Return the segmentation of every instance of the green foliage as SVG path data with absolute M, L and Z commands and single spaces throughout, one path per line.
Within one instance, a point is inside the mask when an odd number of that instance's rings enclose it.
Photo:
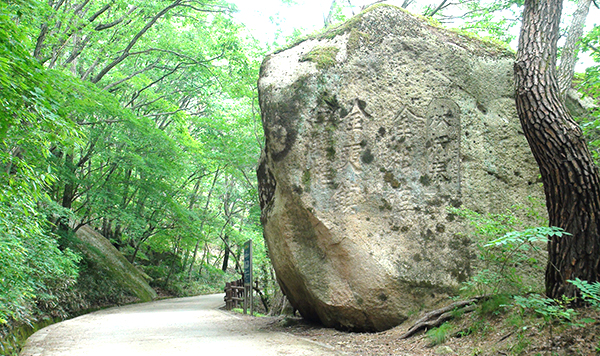
M 600 25 L 596 25 L 581 39 L 582 51 L 586 52 L 591 51 L 591 54 L 595 62 L 600 62 L 600 54 L 597 49 L 600 42 Z M 598 97 L 596 94 L 594 97 Z
M 183 297 L 187 296 L 191 296 L 222 293 L 225 285 L 225 283 L 238 279 L 239 277 L 236 273 L 224 272 L 222 270 L 213 267 L 213 272 L 204 272 L 196 279 L 191 282 L 187 280 L 184 275 L 182 275 L 176 278 L 168 285 L 167 290 L 174 295 Z
M 572 300 L 565 297 L 561 300 L 557 300 L 543 297 L 537 294 L 534 294 L 527 297 L 519 296 L 514 297 L 515 304 L 525 310 L 531 310 L 541 317 L 547 322 L 558 321 L 562 323 L 574 323 L 578 314 L 574 309 L 568 307 Z
M 530 249 L 537 250 L 538 246 L 533 245 L 537 242 L 548 242 L 548 237 L 555 236 L 560 237 L 564 235 L 571 235 L 562 229 L 557 227 L 534 227 L 536 228 L 531 228 L 521 231 L 514 231 L 507 233 L 501 237 L 486 244 L 485 247 L 503 246 L 512 250 L 521 250 L 526 251 Z
M 0 186 L 3 193 L 0 197 L 0 325 L 12 319 L 19 320 L 28 315 L 34 302 L 40 304 L 51 303 L 55 298 L 54 291 L 68 288 L 74 284 L 77 274 L 76 264 L 80 258 L 69 249 L 60 249 L 55 235 L 51 233 L 45 209 L 48 203 L 44 188 L 56 179 L 45 160 L 55 142 L 78 142 L 72 139 L 78 135 L 71 121 L 64 116 L 64 112 L 57 106 L 60 89 L 70 83 L 58 83 L 56 74 L 46 70 L 25 49 L 26 35 L 13 19 L 19 14 L 11 12 L 16 5 L 26 6 L 30 3 L 23 1 L 11 6 L 4 2 L 0 4 Z
M 431 346 L 439 345 L 444 343 L 452 332 L 454 327 L 451 323 L 446 322 L 439 326 L 439 327 L 428 330 L 426 334 Z
M 499 315 L 505 311 L 507 307 L 511 305 L 511 299 L 510 295 L 504 294 L 497 294 L 484 299 L 478 303 L 476 311 L 481 317 L 486 317 L 495 316 Z
M 516 214 L 524 209 L 515 208 L 502 214 L 480 214 L 466 209 L 448 208 L 449 212 L 467 219 L 474 228 L 474 234 L 473 239 L 476 243 L 479 259 L 481 263 L 479 270 L 469 281 L 465 282 L 462 289 L 470 294 L 482 295 L 489 294 L 520 294 L 530 292 L 540 288 L 539 276 L 531 275 L 536 273 L 540 275 L 545 263 L 545 253 L 544 244 L 549 236 L 566 234 L 561 229 L 553 227 L 542 227 L 526 228 Z M 533 209 L 527 212 L 529 216 L 536 216 Z M 520 227 L 522 231 L 514 231 Z M 531 272 L 529 276 L 527 272 Z
M 241 314 L 243 314 L 243 308 L 233 308 L 232 311 L 233 312 Z M 267 315 L 254 311 L 253 316 L 258 317 L 266 317 Z M 251 313 L 249 312 L 251 311 L 247 310 L 247 314 Z
M 583 299 L 591 305 L 600 310 L 600 282 L 590 283 L 584 280 L 580 280 L 578 277 L 574 280 L 568 280 L 568 282 L 576 286 L 579 290 Z
M 518 23 L 520 16 L 520 11 L 524 1 L 519 0 L 515 1 L 511 0 L 504 1 L 487 2 L 479 1 L 467 1 L 461 2 L 460 8 L 466 13 L 462 18 L 462 24 L 461 29 L 478 34 L 486 38 L 494 39 L 506 45 L 515 39 L 514 31 L 511 31 Z
M 9 190 L 4 190 L 6 194 L 0 204 L 0 324 L 5 323 L 10 319 L 19 319 L 28 313 L 25 307 L 34 301 L 47 302 L 53 299 L 52 290 L 67 287 L 73 284 L 77 275 L 76 261 L 80 258 L 68 249 L 61 251 L 58 247 L 55 237 L 48 233 L 44 219 L 35 209 L 34 202 L 30 201 L 29 197 L 16 194 Z M 24 204 L 28 204 L 29 211 L 23 210 Z
M 336 1 L 333 5 L 328 16 L 329 23 L 325 25 L 333 25 L 338 24 L 347 20 L 349 11 L 351 6 L 349 3 L 344 2 L 340 3 Z
M 64 123 L 57 114 L 55 103 L 48 94 L 51 89 L 49 75 L 36 60 L 29 53 L 24 45 L 26 35 L 13 20 L 11 10 L 6 2 L 1 2 L 0 7 L 0 87 L 2 91 L 2 101 L 0 107 L 0 140 L 4 141 L 9 137 L 14 137 L 13 133 L 8 130 L 13 130 L 22 135 L 21 139 L 30 140 L 46 138 L 50 133 L 44 129 L 54 128 L 60 131 L 59 126 Z M 30 135 L 25 135 L 22 131 L 26 126 L 30 131 Z
M 196 6 L 165 7 L 170 4 L 161 2 L 84 2 L 79 10 L 58 2 L 54 8 L 39 0 L 0 3 L 0 184 L 3 191 L 0 202 L 0 322 L 26 318 L 36 303 L 39 310 L 65 315 L 87 306 L 121 303 L 132 299 L 121 290 L 111 287 L 109 276 L 103 276 L 68 248 L 68 226 L 90 224 L 112 241 L 128 258 L 153 277 L 153 284 L 179 295 L 221 291 L 225 282 L 238 278 L 240 247 L 245 240 L 254 239 L 257 275 L 267 292 L 275 283 L 260 229 L 255 168 L 263 141 L 255 89 L 263 49 L 254 42 L 244 42 L 225 2 L 199 0 Z M 222 266 L 226 250 L 231 252 L 229 263 Z
M 60 320 L 50 318 L 46 318 L 38 322 L 26 324 L 18 327 L 14 332 L 0 339 L 0 354 L 6 356 L 18 356 L 21 348 L 25 343 L 28 337 L 37 331 Z

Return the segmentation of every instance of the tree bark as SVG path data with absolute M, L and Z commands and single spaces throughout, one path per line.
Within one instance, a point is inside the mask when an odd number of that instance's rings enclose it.
M 451 4 L 447 4 L 448 2 L 448 0 L 442 0 L 442 2 L 434 9 L 428 8 L 424 14 L 423 15 L 425 16 L 432 17 L 437 14 L 437 13 L 450 5 Z
M 403 4 L 399 7 L 404 8 L 406 9 L 409 6 L 415 1 L 413 0 L 404 0 Z
M 585 25 L 585 21 L 587 17 L 591 3 L 591 0 L 579 0 L 577 9 L 573 15 L 573 19 L 571 25 L 568 30 L 567 38 L 565 44 L 562 49 L 561 56 L 560 65 L 558 69 L 558 81 L 561 99 L 564 101 L 568 91 L 571 87 L 574 74 L 577 56 L 577 51 L 579 47 L 579 41 L 582 36 Z
M 146 231 L 142 234 L 142 236 L 140 240 L 134 248 L 134 252 L 131 257 L 130 262 L 131 264 L 135 264 L 134 263 L 142 245 L 142 244 L 152 236 L 153 236 L 156 226 L 152 225 L 150 225 Z
M 210 189 L 208 193 L 207 200 L 204 208 L 205 214 L 208 214 L 208 210 L 212 194 L 214 190 L 220 171 L 220 166 L 216 172 Z M 197 237 L 195 246 L 193 254 L 188 272 L 188 280 L 190 280 L 197 255 L 199 247 L 201 241 L 201 237 Z M 208 218 L 206 215 L 205 215 L 201 223 L 199 230 L 201 232 L 203 231 L 204 225 Z
M 550 225 L 562 228 L 571 235 L 552 236 L 548 243 L 549 260 L 546 271 L 546 293 L 548 297 L 555 298 L 565 295 L 571 297 L 578 295 L 576 288 L 566 281 L 578 278 L 592 282 L 598 281 L 600 272 L 600 238 L 598 229 L 600 210 L 600 180 L 597 168 L 594 164 L 579 127 L 574 121 L 561 101 L 556 75 L 556 60 L 558 33 L 563 0 L 526 0 L 515 68 L 516 92 L 516 105 L 524 132 L 540 170 L 545 192 Z
M 71 209 L 74 199 L 76 192 L 75 193 L 76 188 L 75 186 L 76 184 L 74 180 L 76 175 L 74 162 L 72 153 L 68 153 L 65 157 L 65 167 L 69 174 L 66 182 L 65 183 L 62 200 L 62 205 L 64 208 Z
M 228 268 L 229 257 L 230 251 L 228 247 L 228 243 L 229 239 L 227 234 L 225 234 L 223 240 L 223 241 L 225 245 L 224 252 L 224 256 L 222 266 L 222 268 L 221 268 L 223 272 L 226 272 Z

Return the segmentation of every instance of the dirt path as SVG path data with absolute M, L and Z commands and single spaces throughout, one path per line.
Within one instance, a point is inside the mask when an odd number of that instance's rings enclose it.
M 118 356 L 122 355 L 133 356 L 142 355 L 146 356 L 212 355 L 239 353 L 245 355 L 342 355 L 328 346 L 281 332 L 262 330 L 254 323 L 246 321 L 241 317 L 216 309 L 224 303 L 222 294 L 196 297 L 165 300 L 154 302 L 113 308 L 89 314 L 50 326 L 37 332 L 28 339 L 20 356 L 73 356 L 87 355 Z

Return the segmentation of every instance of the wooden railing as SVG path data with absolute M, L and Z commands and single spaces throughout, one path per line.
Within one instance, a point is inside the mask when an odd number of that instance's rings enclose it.
M 239 304 L 243 304 L 244 298 L 244 285 L 243 278 L 239 280 L 226 283 L 225 290 L 225 295 L 224 299 L 226 304 L 226 309 L 231 310 L 238 307 Z

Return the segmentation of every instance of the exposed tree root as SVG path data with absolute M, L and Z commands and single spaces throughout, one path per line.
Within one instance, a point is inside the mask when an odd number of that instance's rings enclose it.
M 426 313 L 423 317 L 416 321 L 412 327 L 399 338 L 402 339 L 406 339 L 423 330 L 428 330 L 439 326 L 450 319 L 454 318 L 454 310 L 462 308 L 462 313 L 470 312 L 475 309 L 475 304 L 482 299 L 488 298 L 486 296 L 479 297 L 476 297 L 468 300 L 456 302 L 442 308 Z

